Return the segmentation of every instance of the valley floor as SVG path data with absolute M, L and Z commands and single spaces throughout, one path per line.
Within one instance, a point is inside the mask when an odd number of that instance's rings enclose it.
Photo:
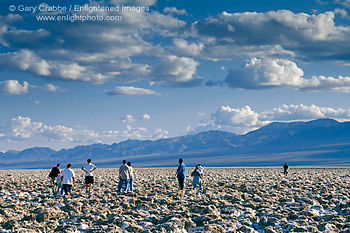
M 77 184 L 73 189 L 72 197 L 66 198 L 54 195 L 48 179 L 49 170 L 24 170 L 0 171 L 0 232 L 171 232 L 307 232 L 350 232 L 350 168 L 292 168 L 286 177 L 281 168 L 204 168 L 204 189 L 200 191 L 192 191 L 190 173 L 193 169 L 188 167 L 185 195 L 179 195 L 175 169 L 167 168 L 153 168 L 151 169 L 135 169 L 135 193 L 117 194 L 118 174 L 116 169 L 99 169 L 95 171 L 95 183 L 92 195 L 86 194 L 83 184 L 84 176 L 81 170 L 76 170 Z

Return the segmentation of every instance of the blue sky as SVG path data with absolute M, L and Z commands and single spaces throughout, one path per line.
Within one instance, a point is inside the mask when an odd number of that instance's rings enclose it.
M 189 134 L 215 129 L 242 134 L 276 121 L 304 121 L 322 118 L 331 118 L 341 121 L 348 121 L 350 117 L 349 93 L 350 89 L 350 0 L 323 1 L 319 0 L 296 1 L 191 1 L 121 0 L 87 1 L 46 0 L 37 1 L 5 0 L 0 2 L 0 102 L 2 110 L 0 117 L 0 151 L 19 150 L 36 146 L 47 146 L 55 149 L 68 148 L 83 144 L 100 143 L 112 143 L 130 139 L 152 140 Z M 58 12 L 39 11 L 27 12 L 20 10 L 24 7 L 81 6 L 85 5 L 98 7 L 129 6 L 150 8 L 145 12 L 113 12 L 109 11 L 89 12 L 76 11 Z M 39 17 L 55 17 L 64 15 L 83 17 L 101 16 L 104 21 L 42 21 Z M 104 19 L 121 16 L 122 20 L 108 21 Z M 9 11 L 13 4 L 15 10 Z

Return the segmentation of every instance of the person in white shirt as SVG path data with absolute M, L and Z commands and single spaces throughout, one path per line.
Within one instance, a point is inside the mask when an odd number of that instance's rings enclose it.
M 131 175 L 129 166 L 126 164 L 126 160 L 123 160 L 123 164 L 119 169 L 119 174 L 120 180 L 118 185 L 118 189 L 117 191 L 119 194 L 124 183 L 125 183 L 125 187 L 124 192 L 127 192 L 129 187 L 129 183 Z
M 86 193 L 88 192 L 90 195 L 92 185 L 94 182 L 94 180 L 93 171 L 96 170 L 96 166 L 95 165 L 91 163 L 91 159 L 87 159 L 87 164 L 84 165 L 81 169 L 86 173 L 85 178 L 86 189 Z
M 69 196 L 71 192 L 72 186 L 75 185 L 75 174 L 73 170 L 71 169 L 72 165 L 70 164 L 68 164 L 66 169 L 63 170 L 61 176 L 61 185 L 63 185 L 63 189 L 65 193 L 65 194 Z
M 134 171 L 132 165 L 131 167 L 131 162 L 127 162 L 128 167 L 129 165 L 130 174 L 129 187 L 129 191 L 133 192 L 134 191 L 133 189 L 134 175 Z

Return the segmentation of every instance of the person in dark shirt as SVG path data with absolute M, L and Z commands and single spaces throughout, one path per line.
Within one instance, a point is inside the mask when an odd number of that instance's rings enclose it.
M 288 175 L 288 167 L 289 167 L 287 163 L 288 162 L 286 162 L 283 167 L 284 169 L 284 175 Z
M 57 190 L 57 186 L 56 179 L 57 177 L 60 173 L 60 164 L 57 164 L 56 167 L 53 167 L 50 172 L 49 175 L 50 178 L 54 188 L 54 192 L 58 191 Z
M 183 159 L 180 158 L 178 162 L 179 162 L 179 165 L 177 170 L 176 175 L 178 179 L 179 186 L 179 190 L 182 192 L 184 192 L 184 187 L 186 175 L 186 167 L 184 163 L 183 164 Z

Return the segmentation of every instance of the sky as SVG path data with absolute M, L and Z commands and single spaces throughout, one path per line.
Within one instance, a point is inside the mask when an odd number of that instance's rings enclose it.
M 192 134 L 210 130 L 221 130 L 239 134 L 243 134 L 274 122 L 307 121 L 322 118 L 331 118 L 340 121 L 349 121 L 350 117 L 350 20 L 350 0 L 300 0 L 288 1 L 266 0 L 205 1 L 165 0 L 111 0 L 97 1 L 75 0 L 1 0 L 0 8 L 0 151 L 21 150 L 32 147 L 50 147 L 56 150 L 95 143 L 114 143 L 129 139 L 154 140 Z

